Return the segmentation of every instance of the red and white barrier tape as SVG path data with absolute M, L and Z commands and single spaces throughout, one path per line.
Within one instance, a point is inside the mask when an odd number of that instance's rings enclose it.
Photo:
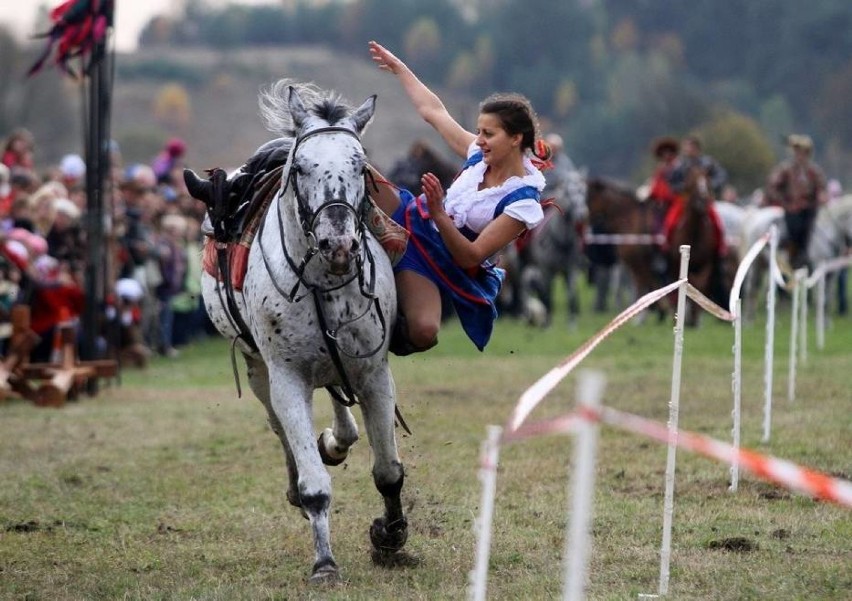
M 665 242 L 665 236 L 661 235 L 647 234 L 586 234 L 583 241 L 587 244 L 627 245 L 644 245 L 660 244 Z
M 736 464 L 760 478 L 814 498 L 852 508 L 852 482 L 797 465 L 792 462 L 761 454 L 755 451 L 736 447 L 700 434 L 683 430 L 670 430 L 665 424 L 604 406 L 599 413 L 583 408 L 575 412 L 546 421 L 527 425 L 512 434 L 509 440 L 513 441 L 542 434 L 573 433 L 579 420 L 584 419 L 598 421 L 637 434 L 655 439 L 666 444 L 674 444 L 679 447 L 731 465 Z
M 771 232 L 767 232 L 758 239 L 749 249 L 746 253 L 738 266 L 730 294 L 729 301 L 729 311 L 733 313 L 735 300 L 740 297 L 741 289 L 748 271 L 759 254 L 770 241 Z
M 530 423 L 524 423 L 516 430 L 503 436 L 501 442 L 504 444 L 533 437 L 556 434 L 562 434 L 573 433 L 581 419 L 576 413 L 573 413 L 547 420 Z
M 736 318 L 732 313 L 717 304 L 705 295 L 691 284 L 687 283 L 686 287 L 688 296 L 708 312 L 723 321 L 732 321 Z
M 541 400 L 560 382 L 606 337 L 640 312 L 677 289 L 686 280 L 678 280 L 664 287 L 646 294 L 619 314 L 606 326 L 538 380 L 522 394 L 515 408 L 505 429 L 508 437 L 515 432 Z

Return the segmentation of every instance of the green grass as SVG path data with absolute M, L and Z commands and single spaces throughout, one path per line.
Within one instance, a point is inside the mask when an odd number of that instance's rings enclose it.
M 407 549 L 417 565 L 387 569 L 371 564 L 367 528 L 382 508 L 370 476 L 371 456 L 366 439 L 358 443 L 346 463 L 331 470 L 334 487 L 332 530 L 335 554 L 346 582 L 318 589 L 305 584 L 313 557 L 308 524 L 285 502 L 283 458 L 260 405 L 247 391 L 237 399 L 226 344 L 218 339 L 195 344 L 174 361 L 155 360 L 145 371 L 123 371 L 122 381 L 58 410 L 39 409 L 22 401 L 7 401 L 0 408 L 0 599 L 424 599 L 464 599 L 474 556 L 474 523 L 479 505 L 478 454 L 487 424 L 504 424 L 522 391 L 599 329 L 613 316 L 584 313 L 576 330 L 568 329 L 560 313 L 550 330 L 533 330 L 510 320 L 500 320 L 487 352 L 477 353 L 454 322 L 447 323 L 438 347 L 426 354 L 391 359 L 403 413 L 415 433 L 399 438 L 407 475 L 403 497 L 411 525 Z M 739 492 L 728 492 L 728 467 L 681 451 L 678 457 L 670 588 L 671 599 L 848 599 L 852 584 L 852 512 L 795 494 L 742 473 Z M 798 370 L 796 402 L 786 401 L 789 307 L 781 305 L 776 335 L 772 439 L 762 445 L 764 324 L 759 319 L 744 330 L 743 445 L 848 479 L 852 470 L 849 318 L 834 320 L 822 352 L 810 347 L 809 362 Z M 501 452 L 488 595 L 493 599 L 560 599 L 572 440 L 548 436 L 507 446 Z M 589 595 L 593 599 L 626 599 L 657 591 L 666 449 L 653 441 L 603 427 L 597 471 Z M 582 366 L 602 370 L 607 378 L 605 403 L 661 422 L 667 419 L 672 359 L 672 322 L 625 326 L 602 343 Z M 706 319 L 700 329 L 686 332 L 680 426 L 727 441 L 731 433 L 732 326 Z M 571 411 L 577 375 L 572 374 L 532 414 L 534 420 Z M 317 393 L 316 426 L 325 427 L 331 418 L 325 393 Z

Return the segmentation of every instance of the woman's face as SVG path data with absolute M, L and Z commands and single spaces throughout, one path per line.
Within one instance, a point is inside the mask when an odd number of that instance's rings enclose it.
M 500 120 L 495 114 L 483 113 L 478 116 L 476 144 L 483 151 L 483 162 L 487 165 L 498 165 L 516 155 L 520 154 L 520 143 L 522 139 L 522 134 L 509 135 L 504 128 Z

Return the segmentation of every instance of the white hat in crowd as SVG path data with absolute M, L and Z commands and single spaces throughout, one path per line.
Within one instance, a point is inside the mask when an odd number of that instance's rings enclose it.
M 60 171 L 65 178 L 69 179 L 78 180 L 83 178 L 86 172 L 86 163 L 78 154 L 67 154 L 62 157 L 59 167 Z

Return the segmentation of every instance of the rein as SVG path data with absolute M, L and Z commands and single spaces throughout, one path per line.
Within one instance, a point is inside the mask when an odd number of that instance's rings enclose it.
M 271 263 L 262 243 L 265 219 L 261 222 L 257 242 L 263 262 L 272 283 L 277 292 L 290 303 L 300 302 L 308 296 L 312 297 L 322 335 L 333 363 L 340 377 L 342 394 L 333 385 L 326 388 L 335 400 L 347 406 L 355 405 L 357 399 L 343 363 L 342 356 L 358 359 L 368 358 L 377 354 L 384 344 L 388 331 L 387 323 L 375 292 L 376 272 L 375 259 L 366 242 L 361 244 L 361 250 L 355 259 L 356 266 L 355 273 L 338 284 L 323 287 L 309 282 L 305 277 L 305 272 L 311 261 L 319 252 L 314 226 L 321 212 L 335 206 L 345 207 L 356 218 L 358 234 L 363 242 L 366 237 L 365 210 L 368 205 L 366 188 L 358 210 L 347 203 L 339 200 L 327 201 L 312 211 L 298 189 L 297 173 L 292 164 L 292 158 L 303 141 L 313 136 L 325 133 L 345 133 L 361 141 L 356 133 L 347 128 L 331 126 L 310 131 L 297 139 L 291 151 L 290 167 L 276 198 L 282 199 L 291 186 L 296 199 L 301 227 L 308 242 L 308 249 L 297 265 L 287 248 L 283 218 L 280 207 L 276 202 L 276 214 L 280 241 L 288 266 L 296 277 L 296 282 L 289 293 L 282 289 L 274 278 Z M 354 318 L 334 328 L 330 327 L 322 301 L 322 295 L 345 287 L 357 279 L 360 294 L 371 301 L 363 312 Z M 382 331 L 382 337 L 377 347 L 362 353 L 350 353 L 341 348 L 337 336 L 341 329 L 357 321 L 366 315 L 371 307 L 375 308 Z M 369 266 L 369 280 L 365 276 L 365 264 Z M 300 288 L 307 290 L 304 294 L 298 295 Z

